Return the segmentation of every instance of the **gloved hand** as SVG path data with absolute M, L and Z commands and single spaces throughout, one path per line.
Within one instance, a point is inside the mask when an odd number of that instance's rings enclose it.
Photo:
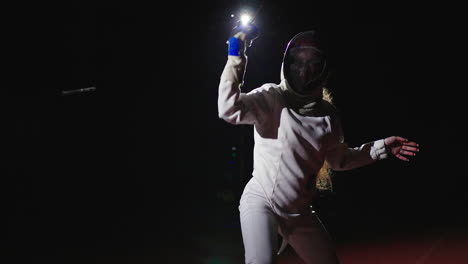
M 250 23 L 246 25 L 242 24 L 241 24 L 240 20 L 231 32 L 231 36 L 227 43 L 229 46 L 228 50 L 228 54 L 232 56 L 240 56 L 245 54 L 247 47 L 250 47 L 255 39 L 258 38 L 259 34 L 258 30 L 256 26 Z

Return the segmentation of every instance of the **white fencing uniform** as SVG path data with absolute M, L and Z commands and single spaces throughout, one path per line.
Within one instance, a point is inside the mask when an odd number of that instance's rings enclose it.
M 247 93 L 242 93 L 241 89 L 247 58 L 243 56 L 229 56 L 220 80 L 218 99 L 218 116 L 231 124 L 254 124 L 254 158 L 252 178 L 246 186 L 241 198 L 239 207 L 246 263 L 275 263 L 278 250 L 277 245 L 277 237 L 278 231 L 306 263 L 338 263 L 330 238 L 317 216 L 310 209 L 316 190 L 316 175 L 326 160 L 334 170 L 347 170 L 363 166 L 387 157 L 383 139 L 367 143 L 352 149 L 344 143 L 341 125 L 334 106 L 322 99 L 307 104 L 309 111 L 307 115 L 301 115 L 288 106 L 284 95 L 290 88 L 282 70 L 280 84 L 268 83 Z

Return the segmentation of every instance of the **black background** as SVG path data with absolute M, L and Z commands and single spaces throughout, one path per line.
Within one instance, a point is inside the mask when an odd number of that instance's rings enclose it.
M 319 212 L 335 240 L 349 240 L 409 233 L 448 232 L 465 232 L 467 223 L 464 161 L 466 144 L 463 131 L 462 98 L 464 82 L 459 80 L 458 24 L 455 7 L 425 6 L 412 7 L 398 4 L 320 3 L 305 4 L 298 1 L 205 1 L 197 4 L 180 3 L 168 6 L 102 2 L 89 4 L 81 2 L 65 6 L 47 6 L 11 7 L 5 19 L 5 67 L 2 93 L 1 166 L 2 240 L 1 255 L 26 263 L 48 262 L 75 263 L 184 263 L 177 260 L 186 257 L 194 263 L 202 263 L 203 248 L 219 248 L 218 254 L 234 243 L 236 252 L 240 252 L 237 201 L 251 171 L 252 127 L 229 125 L 217 117 L 217 86 L 226 58 L 226 41 L 236 19 L 229 16 L 246 7 L 255 10 L 263 6 L 256 20 L 262 34 L 248 51 L 249 61 L 245 82 L 245 92 L 268 82 L 279 82 L 282 53 L 288 40 L 296 33 L 316 26 L 326 31 L 329 42 L 333 73 L 330 83 L 336 105 L 341 111 L 346 141 L 352 146 L 393 135 L 404 136 L 420 144 L 421 152 L 409 163 L 391 159 L 354 170 L 335 173 L 335 192 L 324 195 Z M 63 95 L 62 91 L 82 88 L 96 86 L 95 92 Z M 224 240 L 206 240 L 213 233 Z

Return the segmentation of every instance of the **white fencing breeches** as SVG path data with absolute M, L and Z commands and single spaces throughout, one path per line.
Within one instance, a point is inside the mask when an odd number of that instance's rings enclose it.
M 333 245 L 328 233 L 322 224 L 317 215 L 313 213 L 289 217 L 282 217 L 274 211 L 265 195 L 262 188 L 255 178 L 251 178 L 245 188 L 241 198 L 239 207 L 241 227 L 245 253 L 245 260 L 246 264 L 273 264 L 277 263 L 278 246 L 278 233 L 282 236 L 284 241 L 290 244 L 294 250 L 303 261 L 308 264 L 339 264 L 338 259 Z

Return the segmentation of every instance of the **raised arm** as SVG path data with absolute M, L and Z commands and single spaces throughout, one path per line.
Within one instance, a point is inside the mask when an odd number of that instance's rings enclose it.
M 245 26 L 240 25 L 236 26 L 233 31 L 232 36 L 228 41 L 228 59 L 221 76 L 218 91 L 218 116 L 228 122 L 235 124 L 252 124 L 256 122 L 255 95 L 250 95 L 241 92 L 247 61 L 246 50 L 248 42 L 250 45 L 257 35 L 256 27 L 250 24 Z

